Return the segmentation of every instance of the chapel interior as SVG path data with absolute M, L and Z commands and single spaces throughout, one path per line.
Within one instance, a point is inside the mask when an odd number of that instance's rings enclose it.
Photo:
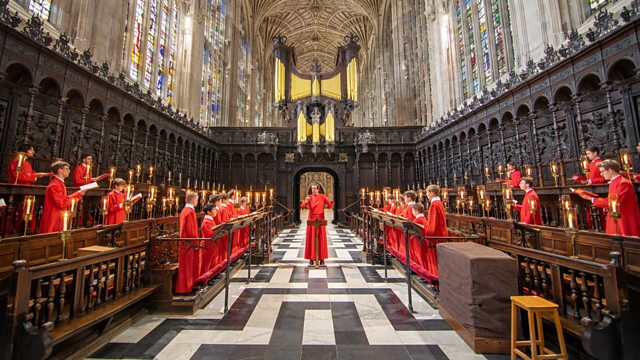
M 329 359 L 537 359 L 632 360 L 640 353 L 640 53 L 640 0 L 0 0 L 0 359 Z

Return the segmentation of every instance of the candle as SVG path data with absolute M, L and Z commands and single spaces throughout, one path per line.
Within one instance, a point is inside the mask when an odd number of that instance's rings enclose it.
M 262 195 L 262 203 L 265 204 L 266 202 L 266 192 L 263 192 Z
M 373 203 L 374 201 L 374 193 L 373 191 L 369 193 L 370 197 L 370 202 Z
M 364 199 L 365 197 L 365 189 L 363 188 L 361 188 L 361 199 Z
M 178 208 L 179 208 L 179 197 L 175 197 L 175 207 Z
M 187 183 L 186 189 L 189 189 L 190 187 L 190 178 L 188 178 Z
M 142 165 L 140 164 L 136 164 L 136 175 L 138 178 L 141 174 L 142 170 Z
M 112 179 L 115 178 L 116 174 L 116 168 L 114 167 L 110 167 L 109 172 L 110 176 Z
M 485 175 L 486 177 L 490 177 L 490 171 L 489 167 L 485 167 Z
M 68 211 L 64 211 L 63 214 L 63 229 L 61 230 L 65 231 L 69 230 L 69 226 L 70 212 Z
M 273 199 L 273 191 L 274 191 L 272 187 L 269 191 L 270 191 L 270 198 Z
M 69 209 L 69 211 L 73 213 L 74 212 L 76 211 L 77 201 L 77 199 L 73 198 L 72 197 Z
M 508 200 L 512 200 L 512 189 L 509 187 L 508 186 L 505 190 L 505 199 Z
M 575 228 L 574 223 L 574 217 L 571 211 L 570 213 L 569 211 L 568 216 L 568 225 L 570 229 L 574 229 Z
M 616 216 L 619 215 L 620 207 L 618 196 L 615 194 L 609 196 L 608 200 L 609 204 L 609 209 L 612 215 Z
M 235 197 L 235 202 L 238 203 L 239 201 L 239 191 L 237 191 L 237 187 L 235 193 L 234 191 Z
M 552 164 L 551 162 L 551 170 L 552 174 L 556 175 L 558 172 L 558 167 L 557 163 L 553 162 Z
M 525 166 L 524 164 L 525 173 L 527 177 L 532 177 L 533 175 L 533 168 L 531 164 L 526 164 Z
M 172 173 L 170 169 L 168 172 L 168 178 L 171 179 L 172 177 Z
M 376 191 L 375 194 L 376 203 L 380 203 L 380 191 Z
M 253 198 L 252 194 L 253 195 L 251 191 L 248 191 L 247 194 L 247 198 L 249 206 L 252 202 L 252 196 Z
M 125 197 L 127 200 L 131 199 L 132 194 L 134 187 L 133 185 L 129 184 L 125 187 Z
M 149 182 L 152 183 L 153 183 L 153 179 L 154 167 L 152 166 L 150 166 L 149 171 Z
M 169 187 L 167 191 L 167 196 L 170 201 L 174 199 L 175 193 L 175 189 L 173 187 Z
M 179 173 L 179 179 L 178 177 L 179 185 L 180 187 L 182 183 L 182 173 Z
M 498 167 L 498 172 L 501 173 L 503 172 L 503 168 L 502 164 L 499 164 Z
M 129 177 L 128 182 L 131 183 L 133 179 L 133 175 L 134 171 L 133 169 L 129 169 L 128 171 L 129 173 Z
M 91 170 L 92 164 L 87 164 L 86 168 L 85 179 L 89 179 L 90 177 Z
M 585 173 L 588 173 L 589 171 L 589 161 L 587 157 L 583 157 L 581 163 L 582 168 Z
M 531 211 L 531 212 L 535 213 L 537 210 L 536 202 L 535 198 L 529 198 L 529 203 Z
M 166 209 L 167 203 L 167 199 L 166 197 L 162 197 L 162 206 L 163 210 Z
M 207 199 L 206 200 L 207 191 L 206 189 L 202 189 L 201 191 L 201 195 L 203 203 L 206 203 Z
M 33 213 L 33 209 L 35 204 L 35 196 L 29 195 L 25 197 L 25 205 L 24 214 L 25 218 L 29 217 Z
M 18 153 L 18 161 L 17 168 L 21 168 L 24 163 L 26 156 L 24 153 Z
M 150 186 L 149 189 L 149 201 L 155 201 L 156 199 L 157 191 L 157 187 L 155 186 Z

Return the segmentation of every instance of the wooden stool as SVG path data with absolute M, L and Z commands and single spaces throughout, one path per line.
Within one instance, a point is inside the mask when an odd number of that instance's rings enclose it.
M 558 305 L 540 297 L 536 296 L 511 296 L 511 359 L 515 360 L 517 355 L 527 360 L 546 359 L 563 359 L 568 360 L 567 352 L 558 311 Z M 542 317 L 544 313 L 552 313 L 557 333 L 561 353 L 557 354 L 545 347 L 542 323 Z M 518 313 L 517 308 L 521 308 L 527 311 L 529 326 L 530 340 L 517 341 L 517 319 Z M 517 348 L 526 346 L 531 348 L 531 357 L 527 356 L 524 352 Z M 536 325 L 538 334 L 539 339 L 536 339 Z

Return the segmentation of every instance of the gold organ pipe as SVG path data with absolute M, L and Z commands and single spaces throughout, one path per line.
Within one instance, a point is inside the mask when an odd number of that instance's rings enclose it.
M 341 85 L 341 76 L 339 72 L 337 75 L 329 79 L 325 79 L 321 80 L 321 95 L 338 100 L 342 100 Z
M 319 96 L 320 94 L 320 85 L 317 77 L 314 76 L 312 84 L 311 89 L 312 96 Z
M 325 120 L 326 131 L 326 135 L 325 136 L 326 142 L 334 142 L 335 140 L 335 135 L 334 122 L 333 111 L 330 111 L 327 116 Z
M 317 143 L 319 143 L 320 139 L 320 127 L 318 122 L 314 122 L 312 125 L 312 140 L 314 144 Z
M 301 111 L 300 111 L 297 124 L 298 124 L 298 141 L 301 142 L 306 142 L 306 120 L 303 112 Z

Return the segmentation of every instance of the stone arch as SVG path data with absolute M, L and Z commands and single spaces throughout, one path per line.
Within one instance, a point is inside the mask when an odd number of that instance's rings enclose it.
M 567 86 L 560 86 L 556 91 L 554 97 L 554 103 L 558 104 L 563 103 L 567 103 L 571 101 L 572 95 L 573 93 L 571 89 Z
M 622 81 L 634 77 L 636 74 L 636 65 L 631 59 L 624 58 L 617 61 L 610 66 L 607 72 L 607 81 Z
M 40 82 L 38 86 L 40 94 L 50 97 L 55 98 L 59 98 L 61 95 L 61 88 L 57 80 L 53 78 L 49 77 L 44 77 Z
M 33 76 L 31 71 L 27 67 L 22 64 L 18 63 L 12 63 L 8 65 L 5 71 L 6 74 L 5 79 L 7 82 L 15 84 L 21 87 L 31 87 L 33 84 Z
M 592 73 L 583 77 L 578 83 L 577 89 L 580 94 L 585 95 L 599 90 L 601 85 L 602 81 L 598 75 L 599 74 Z

